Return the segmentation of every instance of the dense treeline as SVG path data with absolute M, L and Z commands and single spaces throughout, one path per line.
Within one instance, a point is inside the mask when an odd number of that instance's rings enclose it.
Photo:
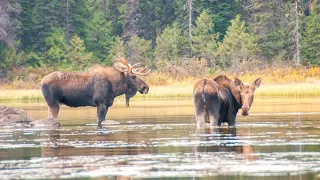
M 83 69 L 95 63 L 110 65 L 116 57 L 124 55 L 132 63 L 138 62 L 160 71 L 169 71 L 183 67 L 189 73 L 204 72 L 199 67 L 206 67 L 212 71 L 216 69 L 241 70 L 256 67 L 283 64 L 320 65 L 320 6 L 318 0 L 302 0 L 298 1 L 278 0 L 159 0 L 152 1 L 146 0 L 1 0 L 0 5 L 0 69 L 8 71 L 19 67 L 47 67 L 55 69 L 70 69 L 74 70 Z

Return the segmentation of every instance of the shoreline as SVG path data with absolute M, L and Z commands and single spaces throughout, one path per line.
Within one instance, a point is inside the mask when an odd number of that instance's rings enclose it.
M 320 97 L 320 84 L 312 83 L 299 83 L 295 84 L 269 84 L 263 85 L 255 92 L 254 96 L 258 98 L 311 98 Z M 191 86 L 184 87 L 176 86 L 151 86 L 148 94 L 146 95 L 137 93 L 132 99 L 160 99 L 183 98 L 191 98 L 192 96 L 193 87 Z M 0 102 L 11 101 L 42 101 L 44 100 L 41 93 L 40 89 L 0 89 Z M 117 98 L 124 98 L 124 95 L 123 95 Z

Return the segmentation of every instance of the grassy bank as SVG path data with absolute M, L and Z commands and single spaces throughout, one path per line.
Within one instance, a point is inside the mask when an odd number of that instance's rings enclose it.
M 292 98 L 315 97 L 320 97 L 320 84 L 308 83 L 299 83 L 297 84 L 285 84 L 271 85 L 269 84 L 263 85 L 258 89 L 257 89 L 255 93 L 255 97 L 283 97 Z M 165 99 L 174 98 L 192 98 L 193 82 L 190 82 L 190 86 L 179 87 L 175 86 L 151 86 L 149 93 L 150 94 L 144 95 L 137 93 L 136 98 L 167 98 Z M 5 90 L 1 89 L 0 92 L 0 101 L 35 101 L 44 100 L 39 89 L 14 90 Z
M 179 98 L 192 97 L 193 84 L 200 79 L 205 78 L 212 78 L 224 73 L 226 75 L 232 79 L 236 77 L 240 78 L 242 81 L 252 83 L 256 78 L 261 77 L 262 79 L 262 84 L 260 88 L 256 90 L 255 97 L 285 97 L 290 98 L 313 97 L 320 97 L 320 67 L 314 67 L 310 68 L 304 67 L 295 68 L 289 67 L 284 68 L 268 68 L 239 73 L 219 72 L 210 73 L 206 71 L 201 75 L 196 75 L 192 76 L 188 74 L 184 74 L 181 72 L 169 73 L 153 72 L 146 77 L 144 79 L 150 87 L 149 94 L 145 95 L 137 94 L 134 98 Z M 40 81 L 44 75 L 48 73 L 42 73 L 30 71 L 23 72 L 30 75 L 22 76 L 16 74 L 14 79 L 0 82 L 0 101 L 13 101 L 17 100 L 28 101 L 36 101 L 43 100 L 39 87 Z

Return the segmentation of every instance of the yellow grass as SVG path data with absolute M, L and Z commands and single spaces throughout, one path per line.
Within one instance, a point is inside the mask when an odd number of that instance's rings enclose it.
M 211 74 L 207 74 L 200 77 L 194 77 L 184 74 L 185 75 L 178 74 L 174 75 L 166 73 L 154 72 L 149 75 L 144 79 L 150 86 L 149 94 L 145 95 L 137 94 L 134 98 L 175 98 L 192 97 L 193 84 L 200 79 L 205 78 L 209 78 L 211 79 L 219 75 L 224 74 L 230 78 L 239 77 L 242 81 L 252 83 L 256 78 L 261 77 L 262 79 L 262 84 L 255 94 L 256 97 L 320 97 L 320 67 L 304 68 L 306 67 L 296 68 L 286 67 L 288 68 L 268 68 L 260 70 L 254 70 L 250 72 L 242 72 L 237 74 L 225 72 L 218 72 Z M 10 82 L 0 86 L 0 101 L 19 100 L 44 100 L 39 89 L 31 89 L 34 88 L 38 88 L 40 77 L 38 78 L 28 78 L 31 79 L 37 79 L 39 80 L 27 81 L 23 81 L 18 78 Z
M 179 74 L 175 75 L 171 75 L 164 73 L 155 72 L 147 76 L 146 80 L 150 85 L 157 86 L 188 86 L 197 80 L 203 78 L 213 78 L 219 75 L 225 75 L 233 80 L 235 76 L 239 78 L 245 82 L 253 82 L 256 78 L 261 77 L 263 84 L 268 84 L 272 85 L 277 84 L 285 84 L 302 83 L 313 84 L 320 83 L 320 67 L 316 67 L 306 68 L 307 67 L 295 68 L 288 67 L 286 68 L 268 68 L 260 70 L 260 69 L 255 70 L 246 72 L 235 73 L 225 72 L 219 71 L 221 72 L 216 72 L 212 74 L 206 74 L 200 77 L 191 77 L 186 75 L 180 76 Z
M 260 88 L 255 91 L 255 97 L 286 97 L 290 98 L 313 97 L 320 97 L 320 84 L 308 83 L 299 83 L 297 84 L 281 84 L 275 85 L 265 84 L 267 85 L 262 84 Z M 182 87 L 172 86 L 151 86 L 148 94 L 146 95 L 137 93 L 137 95 L 133 98 L 164 98 L 168 99 L 173 98 L 192 98 L 193 83 L 195 82 L 190 82 L 189 86 Z M 6 90 L 0 89 L 0 101 L 6 101 L 21 100 L 26 101 L 39 100 L 43 100 L 40 90 L 36 89 L 20 90 Z M 125 98 L 121 96 L 117 98 Z

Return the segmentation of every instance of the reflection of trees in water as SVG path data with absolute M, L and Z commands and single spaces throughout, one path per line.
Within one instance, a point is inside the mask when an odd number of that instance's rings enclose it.
M 211 142 L 217 144 L 215 145 L 200 145 L 203 143 L 199 143 L 199 146 L 195 146 L 195 149 L 194 147 L 196 153 L 201 152 L 235 152 L 243 155 L 246 160 L 254 160 L 257 158 L 256 157 L 252 155 L 254 151 L 254 147 L 248 144 L 242 144 L 238 142 L 242 139 L 237 138 L 236 127 L 231 127 L 233 128 L 210 128 L 196 129 L 196 134 L 200 141 L 203 142 Z

